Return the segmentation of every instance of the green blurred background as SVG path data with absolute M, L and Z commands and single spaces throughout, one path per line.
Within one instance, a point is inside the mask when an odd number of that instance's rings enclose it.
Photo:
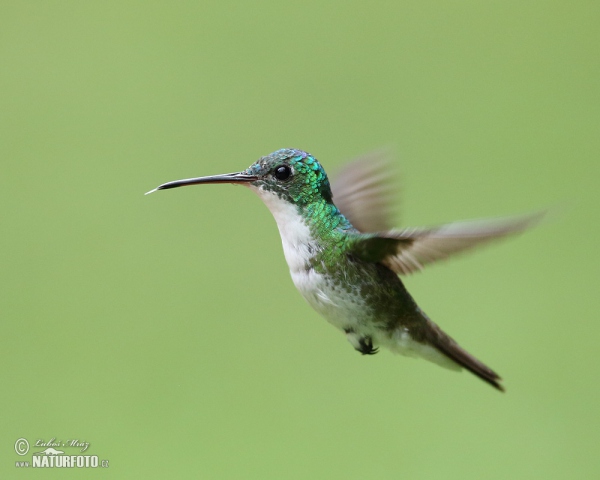
M 28 1 L 0 2 L 0 112 L 1 204 L 0 477 L 29 478 L 37 471 L 15 468 L 15 461 L 32 459 L 15 454 L 15 439 L 78 439 L 90 442 L 89 453 L 110 461 L 109 469 L 77 470 L 77 474 L 118 478 L 296 479 L 435 478 L 591 478 L 600 474 L 598 240 L 600 115 L 599 2 L 528 2 L 516 1 L 306 2 Z M 143 196 L 146 191 L 168 180 L 240 170 L 272 150 L 288 146 L 308 150 L 333 172 L 349 157 L 391 144 L 403 179 L 401 224 L 417 225 L 522 212 L 555 205 L 558 216 L 516 240 L 432 268 L 405 281 L 422 308 L 456 339 L 502 374 L 508 391 L 503 396 L 468 373 L 455 374 L 428 363 L 384 354 L 360 357 L 339 333 L 306 305 L 289 278 L 275 223 L 259 199 L 246 189 L 227 186 L 197 187 Z M 35 478 L 65 478 L 65 471 L 49 469 Z

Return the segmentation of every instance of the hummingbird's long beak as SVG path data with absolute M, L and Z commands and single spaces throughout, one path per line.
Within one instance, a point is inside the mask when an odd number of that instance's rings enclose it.
M 145 194 L 146 195 L 150 194 L 158 190 L 162 190 L 191 185 L 217 183 L 221 183 L 242 184 L 252 182 L 258 180 L 258 177 L 254 175 L 250 175 L 240 172 L 234 173 L 202 177 L 179 180 L 165 183 L 150 191 Z

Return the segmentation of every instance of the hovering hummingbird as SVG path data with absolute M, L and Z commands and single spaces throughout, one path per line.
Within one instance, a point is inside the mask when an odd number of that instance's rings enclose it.
M 363 355 L 373 355 L 382 346 L 402 355 L 424 358 L 446 368 L 457 370 L 464 368 L 503 392 L 499 375 L 462 348 L 422 311 L 408 292 L 399 277 L 421 270 L 425 265 L 490 241 L 523 231 L 539 219 L 539 214 L 495 220 L 460 222 L 429 228 L 409 228 L 394 230 L 389 227 L 390 185 L 384 164 L 376 158 L 365 157 L 349 165 L 331 185 L 318 159 L 302 150 L 281 149 L 261 158 L 242 172 L 187 179 L 165 183 L 150 192 L 190 185 L 218 183 L 242 184 L 256 192 L 274 216 L 280 233 L 285 257 L 295 286 L 314 309 L 345 334 L 351 345 Z

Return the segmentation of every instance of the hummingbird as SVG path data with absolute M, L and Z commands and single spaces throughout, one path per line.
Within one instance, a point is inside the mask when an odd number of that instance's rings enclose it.
M 311 307 L 342 332 L 354 349 L 364 355 L 374 355 L 381 346 L 404 356 L 420 357 L 451 370 L 468 370 L 500 391 L 504 391 L 499 375 L 460 346 L 424 313 L 406 289 L 400 277 L 419 271 L 429 264 L 491 241 L 524 231 L 538 221 L 541 214 L 522 215 L 502 219 L 456 222 L 440 226 L 396 229 L 390 227 L 390 176 L 386 166 L 377 155 L 366 156 L 348 165 L 331 184 L 323 167 L 313 155 L 298 149 L 280 149 L 260 159 L 241 172 L 185 179 L 165 183 L 147 193 L 184 186 L 223 183 L 247 186 L 259 196 L 272 213 L 280 233 L 284 254 L 295 286 Z

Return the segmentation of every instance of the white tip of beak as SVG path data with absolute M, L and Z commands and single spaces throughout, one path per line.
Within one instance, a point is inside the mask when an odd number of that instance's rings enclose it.
M 153 189 L 145 193 L 144 195 L 148 195 L 157 191 L 158 189 L 159 188 L 154 188 L 156 189 Z

